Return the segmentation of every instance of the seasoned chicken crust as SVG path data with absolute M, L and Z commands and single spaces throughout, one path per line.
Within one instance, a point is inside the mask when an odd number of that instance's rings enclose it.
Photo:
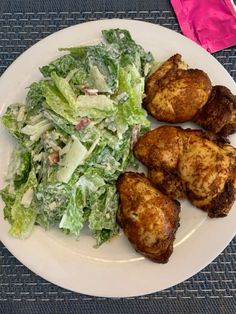
M 134 148 L 134 154 L 142 163 L 148 167 L 148 176 L 152 183 L 163 192 L 174 198 L 180 198 L 187 197 L 193 205 L 207 211 L 210 217 L 219 217 L 226 216 L 231 208 L 236 196 L 236 149 L 222 141 L 220 138 L 211 133 L 198 130 L 183 129 L 179 127 L 166 126 L 162 126 L 146 133 L 139 139 Z
M 148 77 L 145 86 L 145 94 L 147 95 L 144 101 L 144 106 L 150 114 L 158 120 L 168 122 L 182 122 L 191 120 L 196 114 L 202 106 L 204 106 L 208 99 L 211 92 L 212 86 L 209 78 L 207 74 L 201 70 L 195 69 L 188 69 L 184 62 L 181 59 L 181 55 L 176 54 L 163 63 L 161 67 L 156 70 L 153 74 Z
M 228 88 L 223 86 L 218 85 L 213 87 L 211 94 L 207 102 L 199 111 L 193 119 L 194 122 L 200 125 L 205 129 L 225 137 L 236 132 L 236 96 L 232 94 Z
M 117 187 L 120 199 L 120 203 L 117 214 L 117 222 L 123 230 L 125 234 L 136 250 L 148 258 L 155 262 L 166 263 L 173 251 L 173 244 L 176 231 L 179 225 L 179 218 L 180 206 L 179 202 L 172 200 L 152 186 L 149 180 L 142 174 L 131 172 L 126 172 L 120 176 L 117 182 Z

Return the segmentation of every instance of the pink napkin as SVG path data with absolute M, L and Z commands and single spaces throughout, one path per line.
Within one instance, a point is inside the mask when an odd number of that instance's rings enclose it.
M 234 45 L 236 45 L 236 12 L 232 3 L 230 0 L 170 0 L 177 16 L 183 34 L 199 44 L 207 50 L 212 53 Z

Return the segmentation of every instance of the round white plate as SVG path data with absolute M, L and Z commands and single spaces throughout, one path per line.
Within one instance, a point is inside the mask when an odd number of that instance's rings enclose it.
M 236 210 L 235 205 L 227 218 L 211 219 L 203 212 L 193 207 L 187 202 L 182 202 L 181 225 L 177 232 L 176 236 L 174 252 L 168 263 L 163 265 L 154 263 L 144 258 L 134 251 L 130 244 L 122 234 L 103 245 L 98 249 L 94 248 L 94 241 L 86 230 L 84 230 L 79 241 L 56 230 L 46 232 L 39 227 L 35 227 L 32 236 L 26 240 L 16 240 L 8 235 L 9 224 L 4 221 L 1 208 L 0 219 L 0 239 L 16 258 L 37 274 L 49 281 L 65 288 L 78 292 L 91 295 L 109 297 L 124 297 L 142 295 L 167 288 L 183 281 L 198 272 L 213 260 L 227 245 L 234 236 L 236 228 Z M 0 95 L 1 113 L 5 110 L 6 106 L 16 101 L 24 101 L 27 87 L 33 82 L 41 78 L 38 68 L 59 56 L 58 48 L 96 43 L 101 40 L 101 29 L 118 28 L 124 28 L 129 30 L 134 39 L 146 49 L 151 51 L 157 60 L 163 61 L 177 52 L 182 54 L 183 58 L 191 67 L 203 69 L 207 73 L 214 84 L 221 84 L 226 86 L 236 93 L 235 83 L 225 69 L 208 53 L 200 47 L 180 34 L 156 25 L 143 22 L 127 20 L 101 20 L 73 26 L 55 33 L 36 44 L 20 56 L 7 70 L 0 79 Z M 3 186 L 3 178 L 6 173 L 10 155 L 14 142 L 1 125 L 0 134 L 0 160 L 1 186 Z M 231 144 L 236 144 L 236 136 L 231 136 Z

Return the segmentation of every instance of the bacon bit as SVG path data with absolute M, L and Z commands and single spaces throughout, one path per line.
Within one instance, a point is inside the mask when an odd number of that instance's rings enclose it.
M 50 165 L 56 164 L 58 163 L 60 158 L 59 157 L 59 151 L 55 151 L 53 152 L 48 156 L 48 160 Z
M 82 117 L 76 125 L 75 128 L 78 132 L 79 131 L 84 128 L 88 125 L 89 125 L 90 121 L 91 120 L 87 117 L 83 117 L 83 119 Z
M 85 94 L 92 96 L 97 96 L 98 94 L 98 90 L 96 89 L 86 89 L 85 92 Z
M 78 88 L 86 95 L 94 96 L 98 95 L 98 91 L 97 89 L 89 88 L 88 86 L 84 85 L 83 85 Z
M 135 144 L 137 143 L 135 142 L 137 142 L 140 130 L 140 125 L 135 125 L 132 130 L 131 139 L 130 145 L 131 149 L 133 149 Z

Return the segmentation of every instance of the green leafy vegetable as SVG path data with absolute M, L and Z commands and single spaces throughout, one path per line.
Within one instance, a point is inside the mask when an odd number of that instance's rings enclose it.
M 31 169 L 31 155 L 29 151 L 23 146 L 20 145 L 16 147 L 16 148 L 13 152 L 9 169 L 9 174 L 13 182 L 15 190 L 19 189 L 22 184 L 26 183 L 29 173 Z
M 146 113 L 142 106 L 142 100 L 144 96 L 144 82 L 153 62 L 153 57 L 134 41 L 127 30 L 113 29 L 102 31 L 104 41 L 95 46 L 84 46 L 60 49 L 67 53 L 39 69 L 45 78 L 30 84 L 24 105 L 19 103 L 9 106 L 2 118 L 2 123 L 17 140 L 18 144 L 10 161 L 6 185 L 0 192 L 5 205 L 4 216 L 10 223 L 10 234 L 18 238 L 24 238 L 30 235 L 34 224 L 40 225 L 44 228 L 58 227 L 66 234 L 73 234 L 78 238 L 83 227 L 87 224 L 98 246 L 117 234 L 116 214 L 118 203 L 118 196 L 116 190 L 116 181 L 120 174 L 128 168 L 137 166 L 131 149 L 137 135 L 146 131 L 150 126 Z
M 145 127 L 150 127 L 150 123 L 147 119 L 147 114 L 141 106 L 142 102 L 142 96 L 144 92 L 144 80 L 139 74 L 137 68 L 133 65 L 120 69 L 119 82 L 119 88 L 121 93 L 126 93 L 128 98 L 124 103 L 120 104 L 120 117 L 123 117 L 127 124 L 132 126 L 137 125 L 141 125 Z
M 150 52 L 146 53 L 144 49 L 133 40 L 130 34 L 127 30 L 121 29 L 112 29 L 108 30 L 103 30 L 102 33 L 106 41 L 110 44 L 114 45 L 121 55 L 121 66 L 126 66 L 131 64 L 135 65 L 135 66 L 142 76 L 146 75 L 151 66 L 153 61 L 153 57 Z
M 63 95 L 67 102 L 67 106 L 71 113 L 73 114 L 76 109 L 76 96 L 73 91 L 70 85 L 66 79 L 60 77 L 55 73 L 57 72 L 53 72 L 52 71 L 51 76 L 56 86 L 62 95 Z
M 65 212 L 59 225 L 59 227 L 67 230 L 71 233 L 79 237 L 80 232 L 83 227 L 85 221 L 83 209 L 83 204 L 78 201 L 78 197 L 75 197 L 79 194 L 74 189 L 70 197 L 66 212 Z
M 61 220 L 63 215 L 67 209 L 71 196 L 72 192 L 72 188 L 68 185 L 64 183 L 58 182 L 54 183 L 50 183 L 44 182 L 46 183 L 40 183 L 38 186 L 35 194 L 36 198 L 35 203 L 38 209 L 37 223 L 41 224 L 45 229 L 49 229 L 50 226 L 55 226 L 59 224 Z
M 77 111 L 79 116 L 86 116 L 90 118 L 97 119 L 105 118 L 110 116 L 116 112 L 116 108 L 113 101 L 111 99 L 104 95 L 90 96 L 86 95 L 82 95 L 77 97 Z
M 97 89 L 99 92 L 112 94 L 116 90 L 118 86 L 118 82 L 117 80 L 119 67 L 118 60 L 118 55 L 115 49 L 111 50 L 110 47 L 102 43 L 96 46 L 80 47 L 61 49 L 69 51 L 74 57 L 79 58 L 80 62 L 85 65 L 87 73 L 87 78 L 84 74 L 84 79 L 83 83 L 88 86 Z
M 44 133 L 52 127 L 51 123 L 46 119 L 45 118 L 41 118 L 40 120 L 35 123 L 30 123 L 23 127 L 21 130 L 22 133 L 29 136 L 31 142 L 33 143 L 38 141 L 42 135 Z
M 13 222 L 13 220 L 11 214 L 12 206 L 14 205 L 15 199 L 15 195 L 11 192 L 10 191 L 10 187 L 9 185 L 0 191 L 0 196 L 1 194 L 2 199 L 5 204 L 3 211 L 4 213 L 4 219 L 7 219 L 11 225 Z
M 70 122 L 54 112 L 48 109 L 45 109 L 43 113 L 44 117 L 48 119 L 54 126 L 56 128 L 58 128 L 63 131 L 70 135 L 74 134 L 75 132 L 75 126 L 70 123 Z
M 26 238 L 31 232 L 36 219 L 37 212 L 33 201 L 34 191 L 38 184 L 34 169 L 32 168 L 27 181 L 20 189 L 16 191 L 15 197 L 15 201 L 12 207 L 11 214 L 11 218 L 12 222 L 11 227 L 9 233 L 13 236 L 17 238 Z
M 79 64 L 78 63 L 78 62 L 73 56 L 69 55 L 65 55 L 46 65 L 41 68 L 40 69 L 41 73 L 46 77 L 50 77 L 52 72 L 56 72 L 58 76 L 65 78 L 68 74 L 71 71 L 77 68 Z
M 42 106 L 45 100 L 45 98 L 42 92 L 42 81 L 41 81 L 37 83 L 36 82 L 31 85 L 27 94 L 26 101 L 26 103 L 28 115 L 29 116 L 38 114 L 43 108 Z
M 25 113 L 26 109 L 25 105 L 18 103 L 14 104 L 13 104 L 8 107 L 5 113 L 1 118 L 1 120 L 3 124 L 9 131 L 12 135 L 13 136 L 20 141 L 23 141 L 24 137 L 24 136 L 21 132 L 21 128 L 24 126 L 25 122 Z
M 57 177 L 57 178 L 60 182 L 64 182 L 67 183 L 70 179 L 73 173 L 79 165 L 83 164 L 85 160 L 85 159 L 88 155 L 88 151 L 87 150 L 79 140 L 75 137 L 73 137 L 73 142 L 62 163 L 61 162 L 62 167 L 58 170 Z
M 98 190 L 96 194 L 93 195 L 91 206 L 91 212 L 89 218 L 89 225 L 90 229 L 94 231 L 95 233 L 104 229 L 116 231 L 116 211 L 118 204 L 118 199 L 115 186 L 107 184 L 104 192 L 104 189 Z
M 57 114 L 68 120 L 69 122 L 73 123 L 76 121 L 76 117 L 74 111 L 72 107 L 67 101 L 65 97 L 60 92 L 57 87 L 53 82 L 49 81 L 42 81 L 42 92 L 46 100 L 46 108 L 47 108 L 53 111 Z M 60 85 L 58 82 L 58 86 Z

